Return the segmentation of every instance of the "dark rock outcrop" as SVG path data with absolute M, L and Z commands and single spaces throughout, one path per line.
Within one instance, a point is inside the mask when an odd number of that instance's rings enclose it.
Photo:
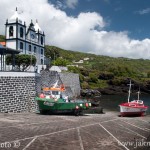
M 92 106 L 99 106 L 100 104 L 100 99 L 101 95 L 100 91 L 96 90 L 88 89 L 84 89 L 86 90 L 81 90 L 81 96 L 87 99 L 91 102 Z
M 120 81 L 115 82 L 117 81 L 114 82 L 113 80 L 109 80 L 108 82 L 109 86 L 107 88 L 99 89 L 100 92 L 105 95 L 110 95 L 123 94 L 128 92 L 129 84 L 128 86 L 129 82 L 129 79 L 128 78 Z M 143 82 L 138 82 L 134 80 L 132 80 L 132 89 L 131 89 L 133 93 L 135 93 L 139 91 L 139 88 L 141 92 L 147 94 L 145 93 L 150 94 L 150 81 L 145 82 L 141 83 Z
M 81 96 L 86 97 L 100 96 L 101 96 L 101 95 L 100 91 L 91 89 L 82 89 L 81 92 Z

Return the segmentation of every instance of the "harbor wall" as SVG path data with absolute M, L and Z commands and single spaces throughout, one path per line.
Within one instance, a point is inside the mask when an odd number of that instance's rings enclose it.
M 80 87 L 79 76 L 78 74 L 70 73 L 59 73 L 55 71 L 47 71 L 43 70 L 40 74 L 36 73 L 22 72 L 0 72 L 0 112 L 5 113 L 14 112 L 12 113 L 19 112 L 32 112 L 36 111 L 38 107 L 35 98 L 41 91 L 42 87 L 47 87 L 53 84 L 58 80 L 58 84 L 64 84 L 66 89 L 64 93 L 70 97 L 76 97 L 80 95 Z
M 34 111 L 37 109 L 37 105 L 34 99 L 35 99 L 37 89 L 36 91 L 36 89 L 38 84 L 39 78 L 40 80 L 40 75 L 35 73 L 19 72 L 0 72 L 0 112 L 6 112 L 4 113 L 11 112 L 29 112 Z

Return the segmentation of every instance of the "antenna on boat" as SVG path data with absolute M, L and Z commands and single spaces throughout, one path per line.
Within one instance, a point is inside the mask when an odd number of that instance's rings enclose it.
M 128 94 L 129 92 L 128 97 L 128 103 L 129 103 L 131 91 L 131 84 L 132 86 L 131 81 L 130 79 L 130 84 L 127 85 L 129 85 L 129 89 Z
M 138 94 L 138 101 L 139 99 L 140 92 L 140 88 L 139 86 L 139 91 L 137 92 Z
M 58 79 L 53 85 L 53 86 L 55 89 L 58 85 Z

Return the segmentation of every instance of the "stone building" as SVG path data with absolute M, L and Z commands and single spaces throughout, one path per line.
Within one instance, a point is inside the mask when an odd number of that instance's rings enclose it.
M 31 23 L 27 27 L 25 20 L 24 22 L 20 15 L 18 12 L 16 7 L 16 10 L 14 14 L 13 14 L 9 20 L 8 18 L 5 25 L 6 41 L 6 47 L 14 49 L 21 51 L 20 54 L 26 54 L 33 55 L 35 56 L 37 60 L 37 64 L 35 65 L 43 65 L 44 63 L 44 53 L 45 39 L 45 35 L 38 23 L 38 21 L 36 21 L 35 26 L 32 21 L 31 19 Z
M 81 86 L 80 88 L 79 74 L 63 72 L 51 71 L 47 71 L 43 70 L 42 72 L 41 70 L 41 79 L 40 84 L 37 84 L 41 87 L 38 87 L 37 92 L 39 93 L 41 92 L 41 88 L 44 87 L 48 87 L 52 85 L 57 81 L 58 81 L 58 85 L 64 84 L 65 88 L 66 89 L 64 94 L 69 96 L 70 98 L 79 96 L 80 94 Z

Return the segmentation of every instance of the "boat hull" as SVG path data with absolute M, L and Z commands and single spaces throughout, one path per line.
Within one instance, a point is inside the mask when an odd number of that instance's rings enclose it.
M 80 113 L 84 110 L 89 109 L 91 107 L 91 103 L 89 102 L 65 102 L 61 99 L 57 99 L 59 100 L 55 102 L 53 99 L 38 98 L 38 96 L 35 100 L 37 101 L 39 107 L 39 111 L 44 114 L 45 113 L 49 112 L 50 113 L 56 113 L 60 112 L 58 113 L 68 112 L 72 112 L 76 114 L 76 113 Z
M 120 104 L 120 110 L 121 116 L 129 116 L 136 115 L 143 116 L 147 110 L 149 108 L 145 107 L 136 107 L 122 106 Z

